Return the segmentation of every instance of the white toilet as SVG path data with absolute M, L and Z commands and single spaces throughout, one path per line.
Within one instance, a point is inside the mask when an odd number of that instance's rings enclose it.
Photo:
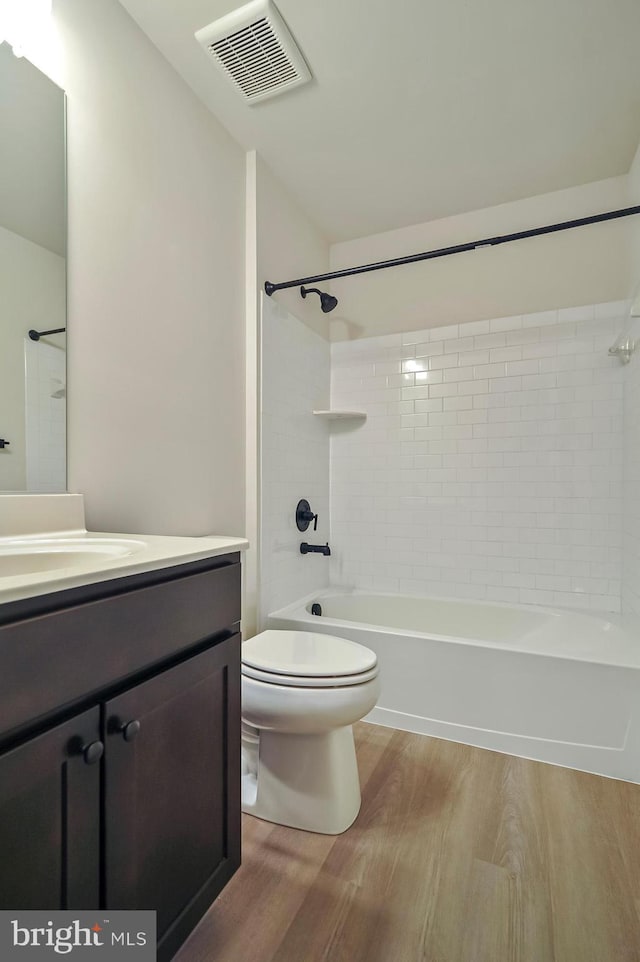
M 341 637 L 303 631 L 265 630 L 242 645 L 242 808 L 244 812 L 279 824 L 324 834 L 340 834 L 350 826 L 358 814 L 361 798 L 352 726 L 374 707 L 379 693 L 378 668 L 375 652 Z

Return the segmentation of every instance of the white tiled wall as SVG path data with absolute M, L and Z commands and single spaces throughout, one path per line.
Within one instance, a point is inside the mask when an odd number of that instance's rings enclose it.
M 332 434 L 331 469 L 333 544 L 332 582 L 382 590 L 577 607 L 614 611 L 620 608 L 621 550 L 623 370 L 606 352 L 619 330 L 629 305 L 616 302 L 332 344 L 332 406 L 367 411 L 366 424 L 347 424 Z
M 32 492 L 64 492 L 66 488 L 66 353 L 63 349 L 41 341 L 34 342 L 25 337 L 25 392 L 26 468 L 27 491 Z
M 301 541 L 322 544 L 330 540 L 329 515 L 329 432 L 327 423 L 313 416 L 311 410 L 328 408 L 330 380 L 330 344 L 266 296 L 263 300 L 262 333 L 261 504 L 261 531 L 259 603 L 261 628 L 265 614 L 329 584 L 329 559 L 321 555 L 300 555 Z M 295 522 L 295 508 L 300 498 L 306 498 L 319 516 L 317 531 L 298 532 Z
M 624 480 L 623 523 L 623 567 L 622 600 L 623 611 L 640 616 L 640 351 L 633 356 L 629 365 L 624 367 Z M 635 318 L 627 329 L 632 337 L 640 344 L 640 318 Z

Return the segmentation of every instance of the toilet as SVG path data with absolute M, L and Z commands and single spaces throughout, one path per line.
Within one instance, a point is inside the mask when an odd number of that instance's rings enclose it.
M 242 644 L 242 808 L 244 812 L 275 823 L 322 834 L 341 834 L 352 824 L 360 810 L 361 797 L 352 726 L 373 708 L 380 693 L 376 653 L 361 645 L 337 636 L 304 631 L 266 630 Z

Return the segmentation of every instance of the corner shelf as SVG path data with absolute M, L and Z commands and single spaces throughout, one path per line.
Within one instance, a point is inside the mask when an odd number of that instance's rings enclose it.
M 367 416 L 365 412 L 357 411 L 335 410 L 313 410 L 312 413 L 315 416 L 327 421 L 344 420 L 350 419 L 357 420 L 355 419 L 366 420 Z

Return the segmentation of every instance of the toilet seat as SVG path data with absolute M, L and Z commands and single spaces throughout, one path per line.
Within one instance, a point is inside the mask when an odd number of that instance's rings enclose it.
M 299 688 L 330 688 L 345 687 L 362 684 L 376 678 L 378 674 L 378 665 L 367 671 L 352 675 L 312 676 L 288 675 L 281 673 L 262 671 L 251 666 L 242 664 L 242 675 L 268 684 Z
M 242 674 L 265 683 L 294 687 L 322 688 L 327 687 L 344 687 L 363 684 L 378 675 L 377 658 L 374 652 L 364 646 L 336 636 L 304 631 L 278 630 L 269 629 L 242 644 Z

